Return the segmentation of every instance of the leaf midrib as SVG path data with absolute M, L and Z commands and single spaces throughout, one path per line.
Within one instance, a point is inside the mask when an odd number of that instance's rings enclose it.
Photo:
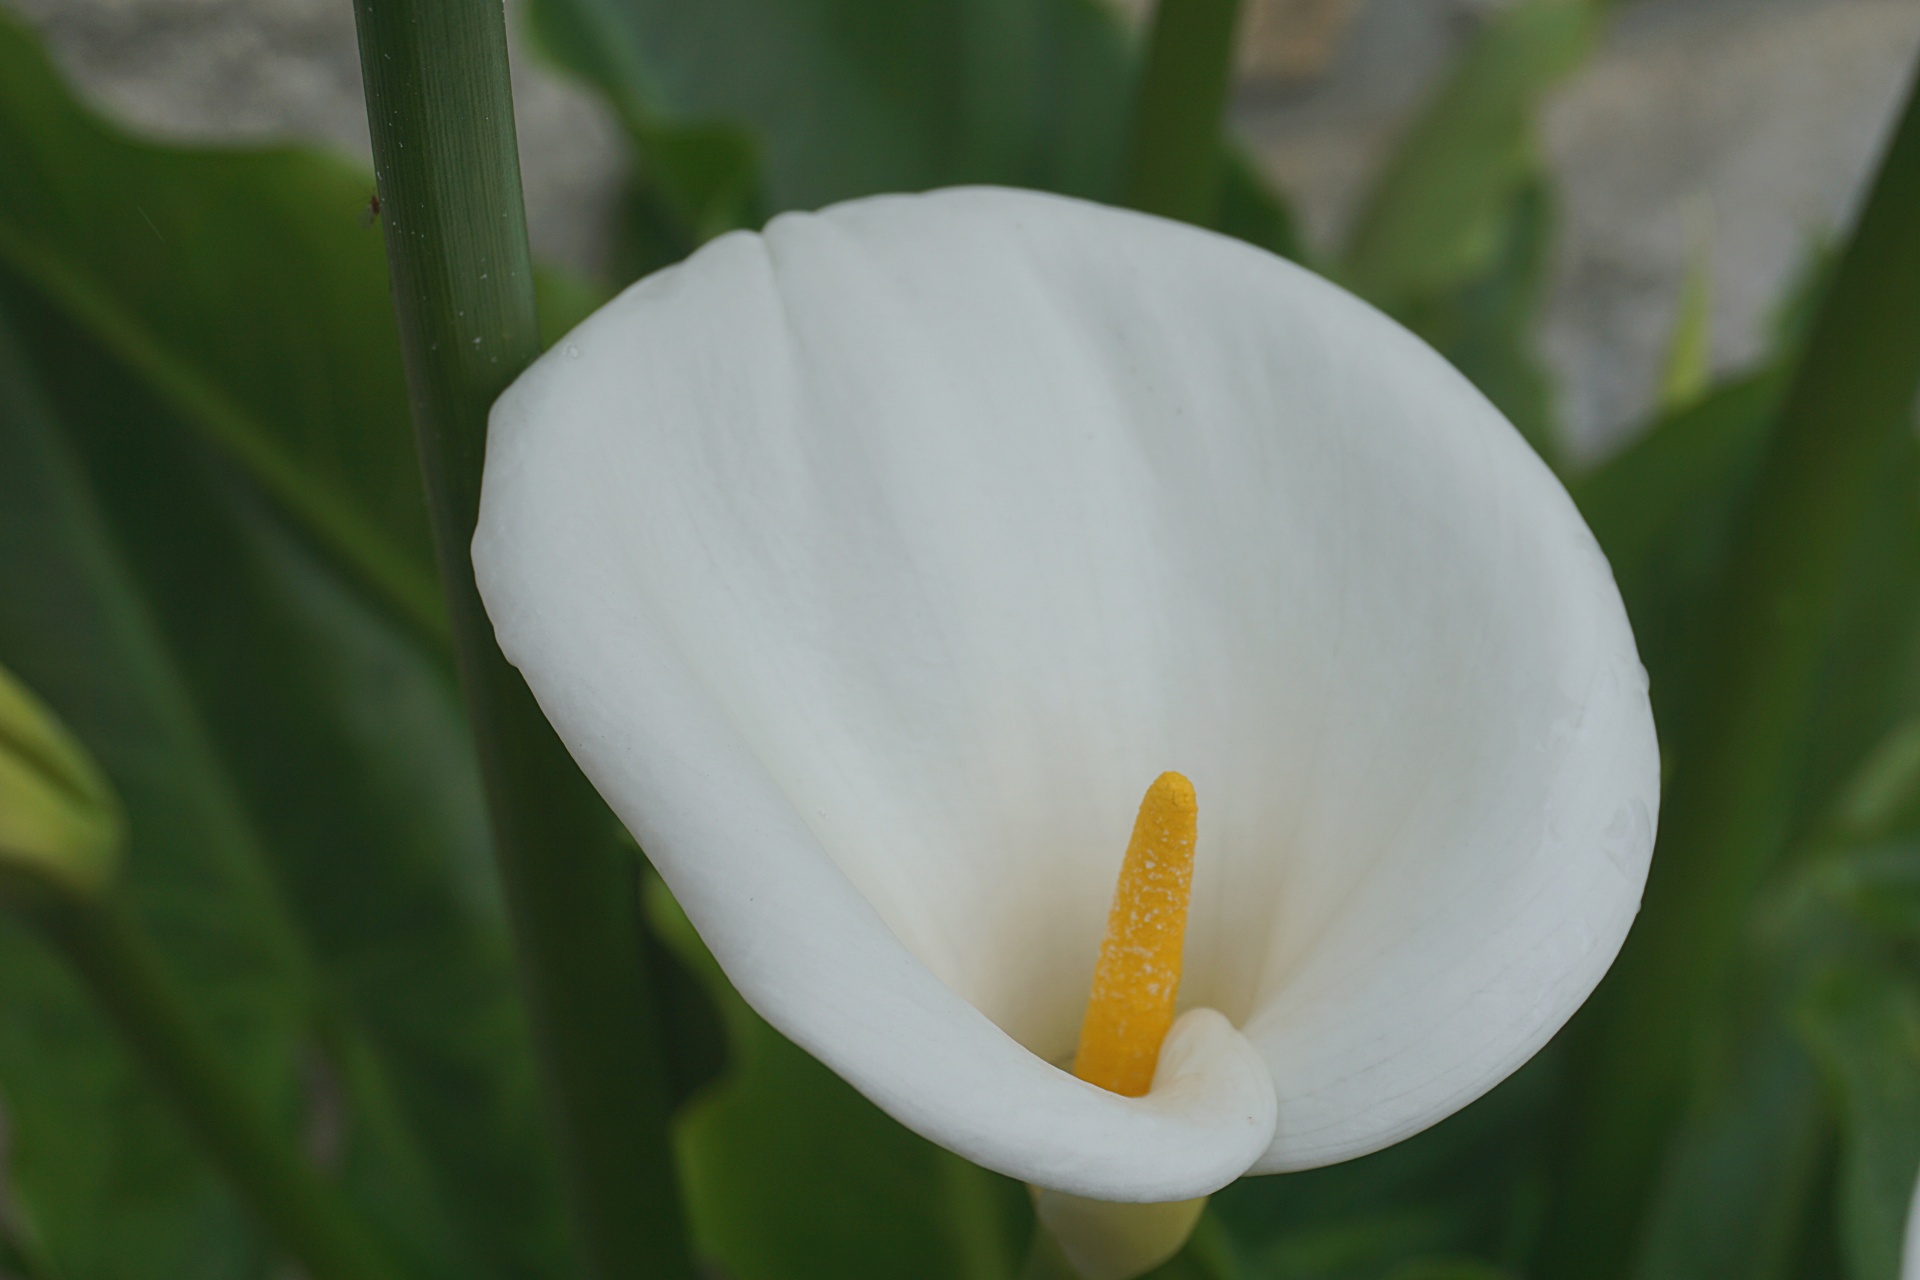
M 271 430 L 127 311 L 57 252 L 51 252 L 0 220 L 0 259 L 28 280 L 49 301 L 142 379 L 208 440 L 228 456 L 306 532 L 318 546 L 404 626 L 438 652 L 445 652 L 452 642 L 437 581 L 394 550 L 389 539 L 350 503 L 302 473 L 298 461 L 274 446 Z

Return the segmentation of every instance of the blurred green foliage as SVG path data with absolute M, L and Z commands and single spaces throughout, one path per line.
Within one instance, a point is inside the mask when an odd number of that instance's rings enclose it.
M 365 1211 L 420 1277 L 576 1276 L 567 1241 L 431 564 L 379 236 L 361 226 L 370 176 L 313 151 L 168 148 L 132 138 L 81 107 L 22 28 L 0 15 L 0 658 L 98 760 L 127 814 L 124 894 L 256 1100 Z M 1736 905 L 1731 967 L 1710 1030 L 1684 1045 L 1685 1103 L 1653 1133 L 1658 1169 L 1619 1192 L 1617 1275 L 1891 1278 L 1920 1151 L 1920 446 L 1903 430 L 1874 470 L 1834 592 L 1761 889 Z M 869 192 L 991 181 L 1114 199 L 1138 50 L 1098 0 L 531 0 L 529 19 L 548 57 L 605 95 L 626 126 L 637 161 L 617 279 L 543 282 L 552 335 L 611 289 L 731 227 Z M 1493 15 L 1384 167 L 1342 252 L 1313 264 L 1397 315 L 1460 366 L 1563 474 L 1614 565 L 1649 668 L 1664 742 L 1688 731 L 1700 679 L 1719 661 L 1711 610 L 1826 293 L 1812 285 L 1770 355 L 1747 373 L 1702 387 L 1697 330 L 1676 333 L 1677 391 L 1629 447 L 1596 469 L 1575 472 L 1560 453 L 1551 389 L 1529 347 L 1555 221 L 1532 130 L 1543 96 L 1595 46 L 1605 10 L 1584 0 L 1521 0 Z M 700 1251 L 736 1280 L 903 1276 L 1011 1280 L 1032 1226 L 1022 1190 L 910 1135 L 759 1020 L 728 988 L 656 884 L 650 905 L 679 1096 L 678 1151 Z M 69 977 L 22 927 L 0 919 L 0 1091 L 6 1106 L 0 1269 L 33 1280 L 252 1280 L 278 1274 L 275 1257 Z M 1163 1280 L 1482 1280 L 1581 1273 L 1588 1260 L 1555 1254 L 1584 1075 L 1607 1028 L 1579 1025 L 1487 1098 L 1421 1136 L 1347 1165 L 1229 1187 Z M 1228 144 L 1215 222 L 1226 232 L 1309 261 L 1282 200 Z
M 1094 199 L 1115 200 L 1120 185 L 1135 57 L 1132 41 L 1102 0 L 794 0 L 532 0 L 531 29 L 558 65 L 604 93 L 628 127 L 638 167 L 626 230 L 625 269 L 633 274 L 679 257 L 705 237 L 736 226 L 756 226 L 772 215 L 874 193 L 973 183 L 1029 186 Z M 1287 209 L 1236 153 L 1224 180 L 1223 203 L 1236 232 L 1292 257 L 1298 252 Z

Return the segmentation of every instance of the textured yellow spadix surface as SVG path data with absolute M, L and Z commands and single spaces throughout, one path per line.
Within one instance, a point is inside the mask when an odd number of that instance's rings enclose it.
M 1119 877 L 1079 1039 L 1073 1072 L 1080 1078 L 1120 1095 L 1139 1097 L 1149 1092 L 1161 1045 L 1173 1021 L 1191 886 L 1197 827 L 1197 802 L 1191 782 L 1178 772 L 1166 772 L 1151 785 L 1143 799 Z

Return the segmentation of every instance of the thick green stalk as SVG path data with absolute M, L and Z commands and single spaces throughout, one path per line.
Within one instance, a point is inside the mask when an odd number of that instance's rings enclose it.
M 1614 1277 L 1624 1271 L 1645 1201 L 1716 1025 L 1756 890 L 1783 843 L 1794 776 L 1843 574 L 1859 545 L 1862 519 L 1899 432 L 1908 428 L 1920 371 L 1920 91 L 1908 101 L 1794 377 L 1706 621 L 1696 693 L 1671 749 L 1673 768 L 1643 913 L 1586 1027 L 1593 1046 L 1565 1181 L 1549 1232 L 1548 1262 L 1555 1277 Z
M 1203 225 L 1210 224 L 1218 201 L 1222 157 L 1221 126 L 1230 83 L 1239 0 L 1160 0 L 1154 17 L 1145 61 L 1136 95 L 1124 181 L 1123 203 L 1146 212 Z
M 574 1224 L 591 1274 L 599 1280 L 691 1275 L 668 1140 L 665 1086 L 641 941 L 635 861 L 616 843 L 613 822 L 498 649 L 475 586 L 469 548 L 477 517 L 487 413 L 494 398 L 540 350 L 510 94 L 503 11 L 499 0 L 355 0 L 379 197 L 423 476 L 462 683 L 479 750 L 496 847 Z
M 313 1280 L 399 1280 L 402 1273 L 348 1205 L 306 1165 L 298 1153 L 248 1102 L 246 1093 L 202 1035 L 164 971 L 156 947 L 129 913 L 109 895 L 92 901 L 61 900 L 33 909 L 32 917 L 86 985 L 100 1007 L 238 1195 Z

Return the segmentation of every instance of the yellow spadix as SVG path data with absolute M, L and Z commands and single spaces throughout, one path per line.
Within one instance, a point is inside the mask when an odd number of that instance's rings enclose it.
M 1146 791 L 1124 859 L 1099 956 L 1073 1068 L 1076 1076 L 1119 1095 L 1145 1096 L 1152 1083 L 1162 1043 L 1172 1024 L 1180 977 L 1197 830 L 1197 802 L 1191 782 L 1178 772 L 1165 772 Z

